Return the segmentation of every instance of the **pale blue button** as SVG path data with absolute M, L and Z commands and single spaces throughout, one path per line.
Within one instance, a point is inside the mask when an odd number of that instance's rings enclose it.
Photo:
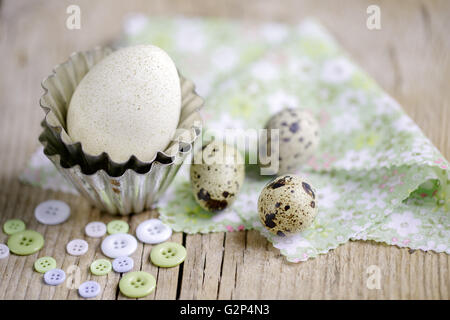
M 113 268 L 115 272 L 120 273 L 124 273 L 128 272 L 132 270 L 134 266 L 134 261 L 132 258 L 128 257 L 119 257 L 115 259 L 114 259 L 112 263 Z
M 86 281 L 79 286 L 78 291 L 80 296 L 84 298 L 93 298 L 100 294 L 101 290 L 99 283 L 95 281 Z
M 63 270 L 59 269 L 56 269 L 58 268 L 47 271 L 44 275 L 44 280 L 46 284 L 56 286 L 64 282 L 66 277 L 65 273 Z

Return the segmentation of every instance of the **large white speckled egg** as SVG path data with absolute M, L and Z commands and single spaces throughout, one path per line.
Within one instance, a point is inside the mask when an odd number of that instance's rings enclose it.
M 260 220 L 267 230 L 276 235 L 283 236 L 299 232 L 304 230 L 312 224 L 318 212 L 316 193 L 310 183 L 303 178 L 292 174 L 287 174 L 276 178 L 264 187 L 258 199 L 258 209 Z
M 114 52 L 102 60 L 89 71 L 78 85 L 71 99 L 67 115 L 67 127 L 69 136 L 76 142 L 81 142 L 84 152 L 93 155 L 98 155 L 105 151 L 113 161 L 120 163 L 125 162 L 133 155 L 142 161 L 152 161 L 158 151 L 164 151 L 172 139 L 179 121 L 181 105 L 181 93 L 179 76 L 174 63 L 168 55 L 161 49 L 152 45 L 139 45 L 124 48 Z
M 191 185 L 195 199 L 200 206 L 207 211 L 214 212 L 223 210 L 230 206 L 236 198 L 244 181 L 245 174 L 244 159 L 237 149 L 220 141 L 213 141 L 197 152 L 194 158 L 194 163 L 191 165 L 190 172 Z

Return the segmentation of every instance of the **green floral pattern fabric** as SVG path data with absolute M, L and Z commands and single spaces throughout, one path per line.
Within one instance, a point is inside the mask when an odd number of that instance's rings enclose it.
M 321 127 L 319 149 L 304 167 L 294 173 L 308 178 L 317 190 L 319 213 L 313 226 L 301 233 L 285 237 L 271 235 L 260 223 L 256 205 L 260 191 L 272 177 L 256 175 L 257 166 L 248 166 L 246 179 L 241 192 L 232 207 L 218 214 L 211 214 L 201 209 L 194 200 L 189 182 L 189 165 L 183 166 L 165 196 L 158 204 L 161 218 L 175 230 L 190 233 L 258 229 L 291 262 L 305 261 L 352 239 L 373 240 L 410 248 L 450 253 L 450 175 L 449 164 L 394 99 L 389 96 L 363 71 L 353 63 L 327 32 L 316 21 L 308 20 L 296 26 L 280 24 L 255 24 L 220 19 L 154 18 L 135 16 L 125 23 L 125 36 L 119 44 L 153 43 L 169 53 L 182 73 L 195 82 L 198 93 L 207 99 L 202 114 L 205 124 L 204 135 L 220 138 L 231 129 L 261 129 L 272 114 L 286 107 L 307 109 L 317 117 Z M 31 176 L 49 176 L 51 173 L 36 174 L 36 162 L 27 169 L 24 179 L 36 182 Z M 249 137 L 252 147 L 257 143 Z

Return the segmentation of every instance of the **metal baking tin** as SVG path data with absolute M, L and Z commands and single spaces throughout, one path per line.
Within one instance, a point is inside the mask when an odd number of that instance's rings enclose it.
M 157 153 L 152 161 L 148 162 L 141 161 L 134 156 L 124 163 L 116 163 L 105 153 L 95 156 L 85 153 L 80 143 L 74 143 L 67 133 L 65 120 L 71 97 L 78 84 L 87 72 L 99 61 L 112 52 L 109 48 L 98 47 L 90 51 L 73 53 L 67 61 L 55 67 L 52 74 L 42 81 L 42 87 L 46 90 L 40 100 L 40 104 L 45 113 L 45 117 L 41 124 L 44 130 L 39 137 L 39 141 L 43 144 L 45 154 L 68 181 L 85 197 L 94 205 L 104 211 L 114 214 L 127 215 L 134 212 L 140 212 L 152 206 L 164 192 L 175 176 L 185 159 L 192 151 L 193 145 L 201 133 L 202 122 L 199 112 L 204 103 L 203 99 L 196 94 L 194 84 L 180 75 L 180 81 L 182 96 L 182 102 L 180 119 L 175 137 L 166 149 Z

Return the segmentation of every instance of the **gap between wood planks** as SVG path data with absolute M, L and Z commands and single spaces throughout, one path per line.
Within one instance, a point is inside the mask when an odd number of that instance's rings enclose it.
M 182 286 L 183 273 L 184 269 L 184 261 L 180 266 L 178 272 L 177 286 L 176 295 L 176 299 L 178 300 L 180 298 Z M 182 244 L 185 248 L 186 246 L 186 233 L 183 233 L 182 238 Z

